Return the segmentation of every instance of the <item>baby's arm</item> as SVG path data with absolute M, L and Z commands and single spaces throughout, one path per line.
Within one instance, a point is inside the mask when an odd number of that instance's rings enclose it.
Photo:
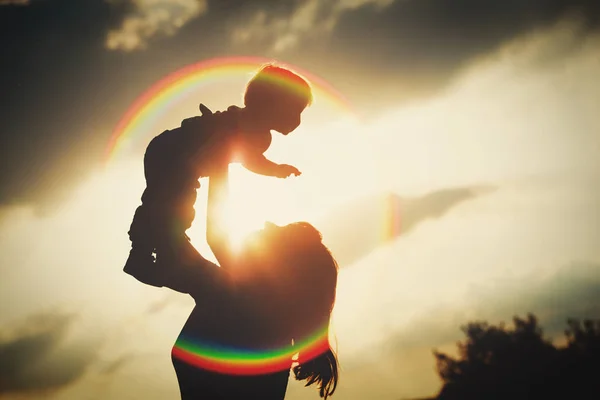
M 290 165 L 284 164 L 278 164 L 268 159 L 262 154 L 246 154 L 242 163 L 243 166 L 250 171 L 261 175 L 281 178 L 285 178 L 291 175 L 299 176 L 302 173 L 296 168 Z

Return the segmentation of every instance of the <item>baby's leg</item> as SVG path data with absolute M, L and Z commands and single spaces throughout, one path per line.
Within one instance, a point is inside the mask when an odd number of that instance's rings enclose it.
M 173 189 L 173 195 L 167 202 L 163 203 L 158 221 L 157 229 L 161 231 L 157 233 L 158 240 L 156 246 L 157 263 L 168 265 L 177 262 L 185 262 L 187 249 L 191 245 L 189 237 L 185 233 L 191 226 L 195 217 L 195 211 L 194 207 L 197 196 L 196 190 L 200 186 L 197 180 L 184 185 L 177 190 Z
M 131 241 L 131 248 L 129 256 L 124 267 L 124 271 L 144 283 L 155 286 L 161 287 L 153 273 L 153 267 L 155 260 L 154 255 L 155 247 L 158 240 L 156 233 L 155 227 L 157 211 L 156 204 L 146 202 L 137 208 L 128 233 Z
M 142 282 L 153 286 L 162 287 L 165 283 L 159 278 L 165 274 L 161 270 L 175 264 L 179 264 L 185 261 L 182 257 L 184 245 L 189 243 L 189 239 L 185 233 L 185 228 L 178 214 L 174 208 L 172 202 L 146 202 L 136 210 L 129 232 L 129 236 L 132 243 L 132 248 L 125 266 L 124 271 Z
M 141 197 L 142 205 L 137 208 L 128 233 L 132 244 L 132 252 L 144 257 L 151 256 L 154 250 L 156 242 L 155 231 L 153 226 L 156 220 L 156 215 L 160 208 L 162 201 L 162 195 L 168 187 L 168 180 L 166 177 L 169 171 L 164 168 L 164 156 L 161 151 L 159 135 L 152 140 L 148 146 L 144 155 L 144 174 L 146 181 L 146 188 Z
M 169 184 L 168 176 L 172 171 L 165 167 L 164 157 L 160 143 L 160 135 L 152 140 L 146 150 L 144 157 L 144 173 L 146 180 L 146 188 L 141 196 L 142 204 L 136 210 L 128 233 L 132 246 L 129 257 L 124 268 L 125 272 L 132 275 L 143 282 L 154 285 L 145 278 L 154 264 L 154 252 L 159 239 L 157 233 L 162 231 L 159 222 L 166 192 L 168 194 Z
M 174 232 L 179 231 L 177 227 L 178 223 L 171 215 L 173 200 L 173 188 L 156 180 L 150 181 L 142 196 L 142 205 L 137 208 L 128 233 L 132 246 L 124 271 L 142 282 L 155 286 L 163 286 L 148 276 L 154 269 L 155 259 L 154 255 L 159 247 L 166 248 L 165 243 L 169 243 L 174 237 Z

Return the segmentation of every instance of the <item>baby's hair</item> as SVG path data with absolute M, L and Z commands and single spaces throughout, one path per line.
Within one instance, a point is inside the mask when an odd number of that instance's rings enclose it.
M 288 69 L 272 64 L 266 64 L 259 71 L 247 84 L 244 96 L 244 102 L 245 106 L 253 107 L 257 106 L 261 107 L 279 103 L 286 100 L 294 100 L 305 106 L 309 106 L 313 100 L 312 90 L 308 82 L 302 77 Z

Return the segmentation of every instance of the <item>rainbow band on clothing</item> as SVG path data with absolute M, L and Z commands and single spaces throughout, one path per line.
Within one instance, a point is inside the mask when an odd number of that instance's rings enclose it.
M 180 336 L 172 350 L 172 356 L 190 365 L 214 372 L 231 375 L 257 375 L 289 370 L 292 364 L 292 357 L 299 352 L 299 362 L 304 362 L 313 359 L 329 349 L 329 342 L 327 333 L 329 329 L 325 328 L 305 340 L 283 348 L 264 351 L 238 349 L 206 343 Z
M 258 57 L 225 57 L 211 59 L 193 64 L 180 69 L 166 76 L 154 84 L 138 97 L 125 113 L 118 123 L 112 134 L 105 153 L 106 162 L 112 160 L 127 144 L 147 135 L 156 135 L 161 132 L 155 132 L 155 126 L 158 121 L 171 110 L 175 108 L 180 102 L 203 86 L 224 78 L 231 77 L 247 76 L 248 80 L 264 65 L 270 63 L 289 69 L 307 79 L 312 89 L 315 104 L 321 99 L 325 99 L 347 112 L 353 114 L 352 108 L 346 99 L 330 85 L 320 78 L 297 67 L 271 59 Z M 207 100 L 198 98 L 198 103 Z

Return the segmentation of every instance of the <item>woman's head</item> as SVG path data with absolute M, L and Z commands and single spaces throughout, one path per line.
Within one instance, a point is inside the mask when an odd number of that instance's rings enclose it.
M 329 250 L 322 241 L 321 233 L 312 225 L 306 222 L 297 222 L 281 226 L 268 222 L 262 230 L 249 236 L 244 247 L 245 259 L 253 264 L 252 270 L 261 270 L 268 274 L 278 278 L 279 282 L 286 278 L 287 289 L 296 295 L 300 296 L 305 293 L 305 288 L 310 287 L 313 294 L 318 296 L 311 296 L 314 302 L 317 297 L 322 297 L 330 303 L 328 312 L 334 303 L 338 269 L 337 264 Z
M 330 319 L 335 300 L 338 271 L 337 263 L 327 247 L 323 244 L 320 232 L 310 224 L 302 221 L 283 226 L 267 223 L 264 229 L 249 240 L 246 254 L 255 266 L 263 272 L 262 276 L 281 290 L 282 297 L 286 298 L 285 305 L 292 308 L 284 311 L 289 315 L 293 315 L 293 332 L 295 343 L 302 342 L 313 336 L 318 332 L 324 332 L 322 341 L 324 345 L 320 351 L 310 357 L 303 356 L 300 349 L 299 365 L 294 368 L 294 374 L 297 380 L 306 380 L 306 386 L 317 383 L 321 397 L 328 398 L 335 390 L 338 378 L 338 362 L 327 338 Z

